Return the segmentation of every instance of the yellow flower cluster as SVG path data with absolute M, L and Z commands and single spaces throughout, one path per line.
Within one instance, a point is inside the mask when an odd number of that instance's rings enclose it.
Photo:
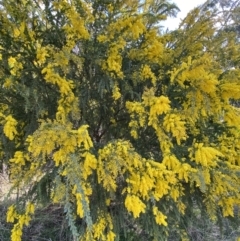
M 67 80 L 63 78 L 58 74 L 54 72 L 53 67 L 51 64 L 47 66 L 47 67 L 42 70 L 42 74 L 45 74 L 45 77 L 44 75 L 46 82 L 47 82 L 58 86 L 60 91 L 61 95 L 65 96 L 69 96 L 68 97 L 70 101 L 73 97 L 72 88 L 74 87 L 73 82 L 74 81 L 68 80 Z
M 82 241 L 100 240 L 105 241 L 114 241 L 116 236 L 114 232 L 113 231 L 113 226 L 112 219 L 110 215 L 99 211 L 97 220 L 96 221 L 93 225 L 91 229 L 88 230 L 84 236 L 79 240 Z
M 196 163 L 201 165 L 204 167 L 214 167 L 217 165 L 218 157 L 222 157 L 223 155 L 221 152 L 216 149 L 212 147 L 204 147 L 204 144 L 202 143 L 195 143 L 194 146 L 194 148 L 189 148 L 190 156 L 189 154 L 190 159 L 195 161 Z
M 49 52 L 48 54 L 49 49 L 47 47 L 43 47 L 39 45 L 37 45 L 36 56 L 37 62 L 40 66 L 45 63 L 47 57 L 49 57 Z
M 145 37 L 146 37 L 146 48 L 144 48 L 143 55 L 146 60 L 148 60 L 154 63 L 158 63 L 160 60 L 163 53 L 163 45 L 157 36 L 155 35 L 153 39 L 152 37 L 153 37 L 151 33 L 147 33 Z
M 97 167 L 98 181 L 100 183 L 102 183 L 103 187 L 108 191 L 115 191 L 117 187 L 116 182 L 117 177 L 119 169 L 123 164 L 124 160 L 121 154 L 121 149 L 120 151 L 121 145 L 121 143 L 117 144 L 119 143 L 114 144 L 110 143 L 102 149 L 99 150 L 98 155 L 99 153 L 98 162 L 98 169 Z M 122 143 L 122 148 L 127 150 L 126 151 L 126 155 L 127 154 L 128 144 L 129 143 Z M 114 153 L 114 152 L 118 146 L 118 150 L 120 153 Z
M 16 58 L 13 57 L 9 57 L 8 62 L 9 67 L 12 68 L 14 67 L 17 62 Z
M 76 99 L 72 91 L 73 87 L 74 87 L 73 82 L 73 81 L 62 78 L 59 74 L 55 73 L 53 69 L 54 65 L 50 64 L 42 70 L 42 73 L 45 74 L 45 78 L 46 82 L 53 84 L 58 86 L 60 91 L 61 97 L 58 102 L 58 109 L 56 115 L 56 119 L 59 121 L 65 122 L 68 114 L 71 110 L 73 104 Z
M 149 184 L 149 180 L 152 183 L 148 175 L 154 175 L 150 174 L 143 175 L 140 179 L 140 173 L 144 172 L 143 163 L 147 162 L 143 158 L 134 151 L 129 142 L 123 141 L 117 141 L 117 142 L 109 144 L 102 149 L 99 150 L 99 154 L 97 171 L 98 175 L 98 182 L 102 184 L 104 188 L 108 191 L 112 191 L 116 190 L 117 186 L 117 178 L 120 173 L 123 175 L 127 172 L 131 172 L 129 174 L 128 183 L 131 184 L 132 193 L 135 194 L 139 194 L 139 192 L 142 196 L 146 196 L 147 191 L 152 188 L 152 184 Z M 135 170 L 139 169 L 139 174 L 135 174 Z
M 17 59 L 13 57 L 9 57 L 8 62 L 10 69 L 11 69 L 10 72 L 13 76 L 15 76 L 19 73 L 18 72 L 22 70 L 23 68 L 21 61 L 19 60 L 20 54 L 19 56 L 18 54 Z
M 141 165 L 138 166 L 138 174 L 134 173 L 134 169 L 130 169 L 130 174 L 127 180 L 126 180 L 128 184 L 127 193 L 139 196 L 145 200 L 149 200 L 151 196 L 156 200 L 160 200 L 163 196 L 167 194 L 170 188 L 170 185 L 176 184 L 177 180 L 174 173 L 167 171 L 164 165 L 153 161 L 140 160 L 141 162 L 145 163 L 145 167 Z
M 12 205 L 8 208 L 7 217 L 7 222 L 11 222 L 12 223 L 16 221 L 17 221 L 14 225 L 14 226 L 11 232 L 11 241 L 21 241 L 22 234 L 22 230 L 24 226 L 28 226 L 31 219 L 31 217 L 34 213 L 35 209 L 34 204 L 29 202 L 26 207 L 26 210 L 24 214 L 18 214 L 14 205 Z
M 162 163 L 170 170 L 177 170 L 181 164 L 179 160 L 177 159 L 175 155 L 171 154 L 168 155 L 167 155 L 163 158 L 163 162 Z
M 88 125 L 83 125 L 77 130 L 72 130 L 72 125 L 62 125 L 55 121 L 42 122 L 42 123 L 38 131 L 27 138 L 28 148 L 31 157 L 30 168 L 27 173 L 28 178 L 32 176 L 36 181 L 44 175 L 41 171 L 46 162 L 41 158 L 44 156 L 51 156 L 55 164 L 55 166 L 60 168 L 59 174 L 55 180 L 56 186 L 51 192 L 52 201 L 56 203 L 63 201 L 67 187 L 60 181 L 56 181 L 59 176 L 63 176 L 68 179 L 72 186 L 73 186 L 72 193 L 74 199 L 77 207 L 76 212 L 82 219 L 87 213 L 89 202 L 89 198 L 92 194 L 92 188 L 89 182 L 85 182 L 97 167 L 97 160 L 94 155 L 89 152 L 89 150 L 93 144 L 87 130 Z M 77 189 L 77 185 L 81 185 L 81 190 Z M 74 153 L 79 153 L 73 158 Z M 17 155 L 18 157 L 22 155 Z
M 8 88 L 13 87 L 13 82 L 12 78 L 6 78 L 4 82 L 4 86 L 3 84 L 4 88 Z
M 24 39 L 25 35 L 24 37 L 24 32 L 26 25 L 25 27 L 25 22 L 21 22 L 20 27 L 15 27 L 13 30 L 13 35 L 14 37 L 19 39 L 19 37 L 23 37 Z
M 240 99 L 240 87 L 239 83 L 226 82 L 228 83 L 223 83 L 220 85 L 221 93 L 222 98 L 226 101 L 227 101 L 231 98 L 236 99 Z
M 155 218 L 157 224 L 167 226 L 167 221 L 166 223 L 167 216 L 166 216 L 161 212 L 159 211 L 157 207 L 153 207 L 153 213 L 155 217 Z
M 138 132 L 137 132 L 139 127 L 144 127 L 145 123 L 146 125 L 147 114 L 145 111 L 144 105 L 142 103 L 136 102 L 128 102 L 130 101 L 126 102 L 126 107 L 129 113 L 130 113 L 131 119 L 129 123 L 129 127 L 131 127 L 131 132 L 130 132 L 132 136 L 136 139 L 138 136 Z M 139 118 L 134 118 L 137 116 Z
M 232 132 L 236 135 L 231 137 L 230 137 L 225 134 L 225 133 L 221 136 L 218 139 L 220 143 L 219 148 L 220 151 L 225 157 L 231 165 L 239 166 L 240 166 L 240 154 L 238 151 L 238 150 L 240 146 L 240 140 L 239 135 L 240 133 L 238 131 L 234 131 Z M 232 168 L 234 166 L 230 167 Z
M 144 62 L 157 63 L 158 63 L 161 61 L 163 54 L 164 47 L 162 41 L 162 39 L 160 39 L 157 33 L 157 31 L 153 30 L 151 30 L 144 33 L 144 41 L 142 47 L 137 49 L 133 48 L 130 50 L 128 55 L 130 59 L 141 60 L 141 61 L 144 60 Z
M 85 26 L 85 22 L 88 21 L 92 21 L 93 18 L 91 14 L 91 11 L 89 11 L 89 6 L 87 6 L 87 3 L 83 2 L 81 3 L 85 10 L 87 10 L 88 14 L 88 18 L 87 19 L 83 19 L 83 18 L 76 10 L 75 6 L 73 5 L 69 2 L 62 0 L 64 1 L 59 1 L 59 3 L 55 3 L 54 6 L 56 9 L 60 10 L 64 9 L 65 11 L 65 15 L 68 19 L 71 22 L 63 27 L 63 28 L 66 33 L 68 43 L 66 44 L 73 48 L 77 40 L 82 39 L 88 39 L 90 35 L 86 27 Z
M 79 148 L 83 143 L 85 150 L 89 150 L 92 146 L 93 148 L 93 143 L 89 135 L 87 130 L 88 126 L 89 125 L 83 125 L 78 129 L 77 134 L 78 134 L 77 137 L 78 137 L 77 141 Z
M 122 36 L 127 39 L 135 40 L 138 39 L 141 34 L 143 34 L 146 29 L 145 25 L 143 24 L 143 20 L 141 15 L 135 16 L 125 16 L 121 18 L 117 19 L 117 21 L 111 23 L 108 27 L 109 38 L 108 41 L 113 40 L 115 35 L 119 35 L 120 32 L 122 32 Z
M 194 169 L 187 163 L 183 163 L 177 171 L 178 177 L 180 180 L 184 180 L 186 183 L 189 182 L 189 174 L 193 173 L 194 171 L 195 173 L 195 169 Z
M 149 176 L 149 170 L 145 173 L 131 173 L 131 174 L 127 180 L 126 180 L 128 184 L 131 184 L 128 186 L 131 186 L 131 193 L 136 194 L 140 194 L 143 199 L 149 199 L 149 194 L 151 190 L 155 187 L 154 176 L 152 172 Z
M 56 66 L 60 66 L 62 69 L 65 75 L 66 74 L 67 74 L 69 70 L 69 61 L 70 55 L 69 50 L 66 46 L 65 48 L 62 48 L 64 49 L 60 51 L 56 53 L 55 52 L 53 57 L 54 59 L 54 63 Z M 74 56 L 70 56 L 74 58 L 75 57 L 76 62 L 81 63 L 81 61 L 78 57 Z M 79 69 L 81 69 L 81 65 L 78 65 Z
M 194 87 L 200 91 L 200 92 L 209 94 L 213 96 L 214 96 L 215 93 L 217 89 L 218 82 L 216 74 L 212 74 L 212 65 L 210 56 L 207 53 L 196 60 L 192 60 L 191 56 L 188 57 L 188 61 L 181 64 L 179 68 L 174 68 L 173 71 L 170 71 L 171 75 L 171 82 L 176 82 L 183 88 L 187 88 L 190 86 Z M 186 85 L 186 80 L 188 83 L 188 85 Z
M 181 140 L 186 140 L 187 137 L 185 125 L 185 121 L 182 121 L 180 116 L 179 116 L 176 114 L 167 114 L 164 118 L 163 126 L 167 132 L 171 132 L 174 138 L 175 137 L 177 141 L 178 146 L 179 145 L 180 145 Z
M 10 159 L 10 162 L 14 162 L 12 163 L 22 166 L 26 165 L 25 164 L 25 160 L 24 153 L 20 151 L 16 151 L 14 155 L 14 158 Z
M 233 213 L 234 206 L 237 202 L 239 205 L 239 199 L 237 199 L 232 197 L 229 197 L 221 199 L 218 203 L 223 209 L 223 215 L 224 217 L 229 216 L 235 217 L 234 216 L 234 211 Z
M 116 83 L 113 88 L 113 94 L 112 95 L 114 100 L 118 100 L 121 96 L 120 90 L 118 86 L 117 85 Z
M 85 180 L 91 175 L 93 171 L 91 170 L 96 170 L 97 166 L 97 160 L 95 156 L 88 152 L 83 153 L 82 155 L 85 159 L 84 158 L 83 171 L 83 177 Z
M 17 214 L 16 209 L 14 205 L 12 205 L 8 208 L 7 215 L 7 222 L 13 223 L 14 221 L 17 216 Z
M 146 205 L 142 202 L 138 196 L 134 195 L 130 195 L 128 194 L 125 200 L 125 206 L 128 211 L 128 212 L 132 212 L 134 217 L 135 218 L 139 217 L 140 213 L 145 213 Z
M 86 162 L 85 167 L 88 174 L 91 168 L 94 169 L 96 161 L 94 158 L 94 156 L 87 152 L 93 145 L 92 141 L 89 135 L 87 130 L 88 126 L 83 124 L 78 130 L 72 130 L 72 125 L 63 125 L 55 121 L 46 121 L 41 124 L 39 131 L 35 132 L 32 136 L 28 136 L 26 141 L 28 145 L 28 150 L 33 158 L 37 158 L 42 155 L 47 156 L 51 155 L 54 161 L 56 166 L 68 164 L 67 163 L 69 159 L 69 155 L 73 153 L 78 149 L 83 151 L 82 157 Z M 32 164 L 36 162 L 33 161 Z M 58 150 L 55 148 L 58 147 Z
M 121 141 L 118 142 L 109 144 L 99 151 L 99 155 L 97 171 L 98 175 L 98 180 L 107 191 L 115 191 L 117 187 L 117 179 L 119 174 L 123 175 L 128 172 L 128 177 L 126 180 L 127 186 L 123 191 L 124 195 L 126 192 L 125 206 L 128 211 L 132 213 L 135 218 L 139 217 L 140 214 L 146 212 L 146 206 L 144 200 L 148 201 L 152 197 L 158 202 L 163 196 L 169 194 L 177 203 L 179 198 L 183 193 L 181 185 L 178 182 L 177 175 L 183 180 L 187 181 L 192 170 L 188 164 L 181 164 L 174 156 L 173 158 L 175 163 L 167 163 L 166 159 L 162 164 L 152 160 L 147 160 L 136 154 L 129 143 Z M 175 167 L 174 172 L 166 169 L 166 167 L 171 165 Z M 179 207 L 181 212 L 184 212 L 184 206 L 179 202 Z M 158 223 L 163 217 L 159 214 L 157 215 Z
M 83 193 L 86 195 L 83 196 L 82 194 L 78 193 L 74 193 L 76 197 L 77 210 L 76 211 L 77 215 L 81 218 L 83 218 L 85 214 L 84 209 L 84 203 L 89 203 L 89 200 L 86 194 L 87 193 Z
M 107 59 L 102 61 L 102 68 L 110 73 L 112 77 L 117 77 L 121 79 L 125 76 L 122 71 L 122 57 L 121 53 L 124 49 L 128 41 L 133 41 L 139 39 L 140 35 L 144 34 L 146 28 L 143 22 L 142 16 L 134 15 L 116 19 L 116 21 L 112 22 L 107 28 L 104 33 L 99 34 L 97 38 L 99 42 L 103 43 L 111 41 L 110 47 L 108 51 L 108 55 Z M 154 76 L 152 75 L 154 82 Z M 121 33 L 121 36 L 118 34 Z M 150 51 L 145 51 L 148 52 Z
M 127 110 L 131 113 L 131 117 L 134 117 L 136 112 L 136 115 L 138 115 L 140 126 L 142 126 L 145 122 L 146 117 L 149 116 L 148 121 L 148 125 L 151 125 L 157 132 L 158 128 L 158 119 L 159 115 L 161 115 L 170 111 L 171 107 L 170 106 L 170 101 L 167 97 L 163 96 L 158 97 L 154 96 L 154 91 L 152 88 L 145 91 L 142 98 L 143 102 L 141 104 L 136 102 L 132 103 L 128 102 L 126 104 Z M 136 131 L 137 127 L 137 123 L 135 119 L 131 120 L 130 124 L 133 128 L 132 130 L 136 133 L 132 136 L 137 137 L 137 133 Z M 179 130 L 178 132 L 177 130 L 174 134 L 179 135 Z M 150 111 L 144 110 L 150 107 Z
M 102 66 L 103 70 L 108 71 L 112 77 L 116 77 L 115 76 L 121 79 L 124 77 L 122 70 L 122 57 L 120 53 L 120 51 L 124 48 L 126 44 L 125 40 L 121 37 L 120 36 L 117 42 L 117 43 L 112 43 L 108 51 L 108 55 L 107 60 L 102 62 Z
M 151 79 L 153 85 L 157 84 L 156 83 L 156 77 L 152 71 L 149 65 L 143 65 L 141 69 L 141 77 L 143 80 L 150 79 Z
M 105 35 L 99 34 L 101 35 L 98 35 L 97 39 L 100 43 L 105 42 L 109 40 L 107 36 Z
M 5 122 L 6 121 L 3 129 L 4 133 L 6 136 L 7 137 L 11 140 L 15 139 L 14 138 L 17 134 L 18 133 L 16 128 L 18 123 L 12 116 L 13 115 L 9 115 L 5 118 Z
M 227 125 L 232 126 L 238 126 L 238 125 L 240 122 L 240 111 L 238 107 L 228 106 L 226 109 L 226 113 L 224 115 L 224 120 L 226 121 Z
M 155 125 L 158 119 L 158 116 L 164 113 L 166 113 L 171 109 L 170 104 L 170 100 L 165 96 L 162 96 L 158 97 L 149 97 L 152 99 L 148 100 L 147 99 L 147 103 L 149 101 L 151 102 L 150 106 L 149 119 L 148 125 Z

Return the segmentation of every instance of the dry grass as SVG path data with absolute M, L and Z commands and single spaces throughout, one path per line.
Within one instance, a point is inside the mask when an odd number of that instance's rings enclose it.
M 43 208 L 39 208 L 36 212 L 33 220 L 31 221 L 29 226 L 23 228 L 23 232 L 22 241 L 73 241 L 72 236 L 69 229 L 64 214 L 62 206 L 50 205 L 46 206 L 48 207 Z M 10 240 L 12 224 L 8 224 L 5 220 L 5 216 L 7 209 L 8 203 L 4 202 L 0 202 L 0 213 L 2 214 L 0 217 L 0 241 L 8 241 Z

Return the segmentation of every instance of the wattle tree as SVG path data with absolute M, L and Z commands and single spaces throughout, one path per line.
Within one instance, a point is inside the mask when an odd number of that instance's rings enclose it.
M 240 72 L 239 67 L 240 53 L 238 32 L 231 28 L 223 28 L 216 24 L 216 12 L 212 6 L 199 7 L 190 12 L 176 31 L 168 32 L 162 26 L 166 17 L 176 15 L 178 8 L 167 1 L 107 0 L 1 0 L 0 12 L 0 161 L 6 165 L 12 185 L 10 192 L 18 191 L 17 203 L 10 206 L 6 216 L 8 222 L 13 223 L 11 241 L 21 241 L 22 230 L 34 217 L 34 211 L 39 205 L 60 204 L 64 209 L 74 240 L 166 240 L 171 231 L 175 230 L 182 239 L 187 235 L 180 224 L 198 207 L 202 216 L 221 221 L 223 217 L 238 217 L 237 211 L 240 204 L 240 110 L 235 104 L 240 98 Z

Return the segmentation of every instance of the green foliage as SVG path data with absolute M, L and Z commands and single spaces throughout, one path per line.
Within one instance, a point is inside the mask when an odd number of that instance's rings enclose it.
M 12 190 L 18 190 L 19 196 L 16 203 L 10 206 L 7 212 L 7 221 L 14 224 L 10 235 L 12 241 L 24 240 L 24 230 L 34 216 L 35 207 L 51 204 L 63 206 L 69 229 L 76 240 L 168 240 L 171 230 L 175 230 L 176 239 L 191 237 L 189 220 L 194 216 L 195 210 L 201 210 L 201 217 L 218 222 L 225 216 L 238 220 L 238 214 L 233 211 L 240 206 L 240 155 L 240 111 L 236 104 L 240 98 L 239 43 L 238 33 L 225 22 L 224 28 L 216 26 L 216 18 L 222 15 L 216 11 L 218 4 L 213 1 L 191 11 L 174 32 L 161 31 L 161 23 L 170 15 L 175 15 L 179 8 L 165 0 L 128 1 L 82 0 L 63 1 L 27 0 L 15 1 L 3 0 L 0 4 L 0 137 L 1 160 L 7 165 L 10 180 L 13 185 Z M 236 15 L 232 14 L 230 18 L 235 19 Z M 233 13 L 239 9 L 234 7 Z

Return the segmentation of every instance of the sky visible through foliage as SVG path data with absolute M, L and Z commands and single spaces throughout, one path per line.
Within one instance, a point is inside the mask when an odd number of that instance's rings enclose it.
M 165 21 L 164 26 L 170 30 L 173 30 L 177 28 L 181 20 L 182 19 L 186 17 L 187 13 L 195 7 L 199 6 L 199 5 L 204 3 L 206 1 L 202 0 L 175 0 L 171 2 L 175 3 L 180 8 L 180 12 L 178 13 L 176 18 L 172 17 L 170 17 Z

